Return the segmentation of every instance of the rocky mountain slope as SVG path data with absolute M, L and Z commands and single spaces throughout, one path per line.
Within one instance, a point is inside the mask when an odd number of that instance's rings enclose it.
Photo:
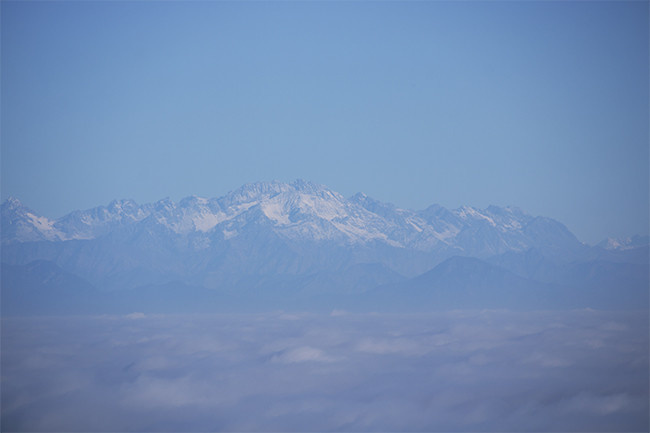
M 249 184 L 218 198 L 188 197 L 177 203 L 167 199 L 140 205 L 131 200 L 116 200 L 107 205 L 83 211 L 75 211 L 55 220 L 37 214 L 13 197 L 2 204 L 2 262 L 13 269 L 38 261 L 52 263 L 62 272 L 82 279 L 101 291 L 120 291 L 174 284 L 215 290 L 225 293 L 279 293 L 283 290 L 295 293 L 362 293 L 384 285 L 396 285 L 430 271 L 452 256 L 475 258 L 507 272 L 506 284 L 513 279 L 511 275 L 542 283 L 563 284 L 562 278 L 548 278 L 562 266 L 593 261 L 630 262 L 629 256 L 642 263 L 647 253 L 647 242 L 636 238 L 620 247 L 614 241 L 595 247 L 584 245 L 561 223 L 549 218 L 530 215 L 520 209 L 491 206 L 483 210 L 466 206 L 451 210 L 435 204 L 421 211 L 408 210 L 375 200 L 361 193 L 346 198 L 324 186 L 298 180 L 292 183 L 264 182 Z M 530 270 L 533 259 L 541 263 L 539 270 Z M 610 267 L 613 272 L 622 272 L 620 267 Z M 466 272 L 461 265 L 456 272 Z

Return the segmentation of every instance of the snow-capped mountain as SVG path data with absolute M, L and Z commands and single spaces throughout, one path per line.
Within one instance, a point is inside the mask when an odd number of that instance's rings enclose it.
M 33 211 L 25 206 L 17 198 L 11 197 L 1 205 L 2 231 L 2 243 L 18 242 L 51 241 L 63 240 L 65 237 L 54 225 L 55 222 L 43 216 L 38 215 Z
M 462 301 L 464 294 L 457 286 L 477 284 L 476 279 L 490 278 L 471 290 L 488 290 L 501 285 L 531 288 L 526 297 L 545 289 L 547 299 L 563 299 L 567 287 L 577 287 L 586 298 L 593 287 L 610 296 L 612 290 L 628 290 L 625 301 L 636 305 L 647 291 L 647 248 L 631 248 L 639 239 L 593 247 L 581 244 L 563 224 L 550 218 L 533 216 L 517 208 L 490 206 L 484 210 L 466 206 L 451 210 L 436 204 L 418 212 L 383 203 L 361 193 L 348 198 L 324 186 L 300 180 L 291 183 L 267 182 L 251 183 L 218 198 L 187 197 L 177 202 L 167 199 L 142 205 L 130 200 L 117 200 L 102 206 L 52 219 L 36 214 L 13 197 L 2 204 L 2 287 L 17 296 L 14 300 L 29 310 L 29 296 L 52 300 L 51 290 L 60 291 L 72 283 L 75 293 L 83 293 L 90 286 L 107 295 L 94 295 L 86 302 L 131 304 L 125 299 L 138 299 L 147 306 L 152 296 L 168 296 L 179 301 L 188 293 L 203 296 L 214 292 L 226 297 L 247 292 L 246 304 L 253 299 L 266 304 L 288 298 L 294 299 L 369 293 L 386 285 L 389 301 L 402 293 L 425 290 L 445 291 L 454 301 L 456 288 Z M 23 296 L 23 286 L 33 287 L 32 295 Z M 39 272 L 34 269 L 47 269 L 47 279 Z M 127 290 L 131 295 L 108 295 Z M 426 274 L 434 277 L 412 280 Z
M 628 250 L 636 248 L 648 246 L 650 243 L 650 237 L 636 235 L 631 237 L 616 239 L 618 238 L 608 238 L 600 242 L 598 246 L 608 250 L 616 250 L 621 251 Z
M 482 210 L 466 206 L 450 211 L 436 204 L 422 211 L 411 211 L 378 201 L 360 193 L 348 199 L 326 187 L 301 180 L 292 183 L 262 182 L 245 185 L 223 197 L 207 199 L 193 196 L 185 198 L 178 203 L 165 199 L 152 203 L 140 205 L 131 200 L 116 200 L 107 205 L 83 211 L 75 211 L 57 220 L 37 215 L 12 198 L 2 205 L 3 244 L 42 241 L 92 240 L 139 226 L 163 228 L 177 236 L 203 238 L 202 246 L 238 236 L 253 224 L 264 226 L 278 236 L 290 241 L 326 241 L 341 245 L 365 245 L 377 243 L 392 247 L 428 252 L 450 249 L 470 255 L 487 256 L 512 250 L 522 251 L 550 240 L 577 247 L 579 243 L 563 225 L 551 219 L 531 216 L 516 208 L 502 208 L 491 206 Z M 540 240 L 539 230 L 545 231 Z

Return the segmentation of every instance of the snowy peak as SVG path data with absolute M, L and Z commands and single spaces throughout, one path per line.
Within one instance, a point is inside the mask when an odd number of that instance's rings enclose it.
M 126 199 L 128 200 L 112 200 L 107 207 L 108 212 L 115 214 L 131 214 L 138 209 L 138 205 L 135 201 Z
M 92 239 L 104 235 L 117 227 L 141 221 L 150 215 L 151 211 L 151 205 L 140 206 L 134 200 L 114 200 L 106 206 L 101 206 L 84 211 L 75 211 L 66 215 L 55 222 L 55 226 L 62 234 L 64 240 L 75 240 Z
M 244 211 L 254 206 L 259 206 L 267 217 L 271 220 L 284 225 L 296 222 L 306 216 L 320 218 L 328 221 L 338 217 L 344 217 L 346 213 L 344 209 L 345 203 L 343 197 L 323 186 L 299 179 L 289 184 L 275 181 L 271 182 L 261 182 L 245 185 L 239 189 L 228 194 L 224 198 L 219 200 L 224 208 L 239 209 Z
M 359 192 L 350 198 L 349 201 L 359 205 L 369 211 L 378 215 L 392 219 L 397 214 L 405 213 L 406 211 L 399 209 L 394 204 L 381 202 L 370 197 L 363 193 Z
M 647 246 L 650 244 L 650 236 L 645 236 L 635 235 L 635 236 L 624 238 L 608 238 L 600 242 L 597 246 L 609 250 L 616 250 L 620 251 L 632 249 Z
M 234 191 L 229 192 L 222 200 L 228 206 L 235 204 L 247 203 L 253 201 L 257 201 L 264 197 L 269 197 L 290 190 L 291 186 L 288 184 L 276 181 L 272 181 L 270 182 L 258 182 L 246 184 Z
M 21 203 L 17 198 L 10 197 L 1 205 L 2 229 L 2 243 L 37 241 L 54 241 L 62 239 L 62 235 L 54 226 L 54 222 L 46 217 L 39 215 Z
M 341 245 L 367 246 L 375 243 L 427 253 L 451 250 L 457 254 L 474 254 L 481 257 L 551 244 L 564 247 L 579 243 L 564 226 L 553 220 L 533 217 L 518 209 L 493 206 L 483 209 L 465 206 L 452 211 L 435 204 L 422 211 L 406 210 L 359 193 L 348 199 L 324 186 L 300 179 L 290 183 L 276 181 L 249 183 L 219 198 L 185 197 L 177 203 L 168 198 L 141 205 L 132 200 L 115 200 L 107 205 L 71 213 L 55 221 L 37 215 L 25 207 L 16 199 L 9 199 L 2 206 L 2 243 L 42 241 L 91 240 L 121 231 L 126 235 L 144 232 L 158 236 L 174 236 L 179 244 L 195 244 L 207 249 L 216 243 L 228 241 L 255 230 L 261 230 L 291 242 L 315 242 L 326 241 Z
M 262 216 L 270 222 L 276 234 L 291 240 L 332 240 L 345 243 L 356 242 L 363 242 L 373 239 L 386 239 L 386 235 L 376 228 L 381 224 L 377 217 L 347 200 L 342 196 L 326 187 L 299 179 L 289 184 L 278 182 L 248 184 L 223 198 L 223 205 L 231 209 L 236 209 L 248 217 Z
M 179 207 L 184 208 L 201 208 L 207 206 L 209 202 L 209 200 L 205 198 L 192 195 L 193 196 L 186 197 L 180 200 Z
M 258 201 L 281 194 L 304 193 L 302 194 L 324 197 L 331 197 L 339 195 L 324 186 L 300 179 L 290 183 L 286 183 L 278 181 L 262 182 L 258 182 L 246 184 L 238 189 L 227 194 L 222 200 L 226 203 L 245 203 L 253 201 Z
M 21 201 L 16 198 L 12 196 L 11 196 L 7 198 L 7 199 L 2 205 L 1 207 L 3 215 L 6 212 L 16 211 L 22 209 L 26 208 L 22 203 Z
M 488 222 L 492 227 L 496 226 L 496 224 L 492 218 L 486 213 L 484 213 L 477 209 L 473 207 L 467 206 L 463 206 L 453 211 L 454 214 L 464 221 L 473 221 Z

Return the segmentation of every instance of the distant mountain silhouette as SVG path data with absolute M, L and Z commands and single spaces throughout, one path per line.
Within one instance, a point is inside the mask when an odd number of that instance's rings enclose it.
M 529 215 L 520 209 L 491 206 L 483 210 L 465 206 L 451 211 L 435 204 L 422 211 L 405 210 L 359 193 L 348 199 L 322 185 L 299 180 L 292 183 L 262 182 L 246 185 L 220 198 L 188 197 L 176 203 L 168 199 L 141 205 L 131 200 L 116 200 L 105 206 L 71 213 L 55 220 L 37 214 L 12 197 L 2 204 L 2 262 L 5 267 L 9 306 L 16 291 L 34 289 L 33 298 L 45 299 L 56 291 L 63 298 L 79 296 L 72 293 L 123 292 L 123 300 L 137 292 L 165 292 L 167 301 L 184 304 L 174 296 L 194 290 L 197 298 L 219 293 L 222 301 L 254 299 L 277 305 L 299 299 L 305 305 L 327 298 L 334 305 L 341 299 L 352 300 L 394 288 L 432 307 L 459 305 L 469 307 L 540 305 L 560 305 L 562 300 L 574 299 L 568 305 L 588 303 L 584 293 L 575 299 L 557 294 L 593 290 L 604 300 L 613 289 L 625 292 L 629 304 L 637 301 L 647 283 L 647 245 L 642 237 L 590 247 L 579 242 L 565 226 L 553 219 Z M 117 294 L 103 302 L 108 307 L 119 304 Z M 43 268 L 59 275 L 54 285 Z

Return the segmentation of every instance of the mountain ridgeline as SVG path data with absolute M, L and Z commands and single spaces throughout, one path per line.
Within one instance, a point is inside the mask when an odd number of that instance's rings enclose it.
M 76 211 L 55 220 L 37 214 L 12 197 L 2 204 L 2 314 L 224 311 L 279 309 L 430 310 L 450 308 L 648 308 L 648 237 L 637 237 L 626 240 L 609 239 L 596 246 L 583 245 L 560 221 L 530 215 L 519 209 L 491 206 L 483 210 L 465 206 L 451 211 L 436 204 L 420 211 L 404 210 L 359 193 L 348 199 L 323 186 L 300 180 L 291 183 L 263 182 L 248 184 L 220 198 L 188 197 L 176 203 L 168 199 L 141 205 L 127 199 L 84 211 Z

